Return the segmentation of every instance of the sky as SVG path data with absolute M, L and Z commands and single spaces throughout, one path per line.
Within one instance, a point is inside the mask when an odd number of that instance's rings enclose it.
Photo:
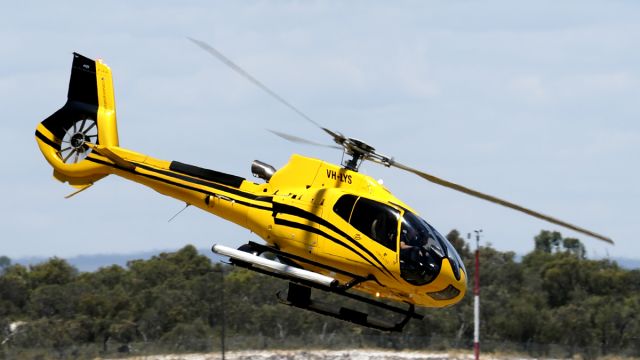
M 252 179 L 249 166 L 255 158 L 281 168 L 293 152 L 333 162 L 341 161 L 340 151 L 289 143 L 266 131 L 271 129 L 330 144 L 332 139 L 187 40 L 187 36 L 208 42 L 323 126 L 364 141 L 405 164 L 610 236 L 617 243 L 613 246 L 478 199 L 428 183 L 411 174 L 370 163 L 363 165 L 360 171 L 381 180 L 399 198 L 414 208 L 443 234 L 455 228 L 463 234 L 483 229 L 483 241 L 500 250 L 525 254 L 533 249 L 533 237 L 542 229 L 560 231 L 564 236 L 581 238 L 591 257 L 640 258 L 640 243 L 636 236 L 639 221 L 640 147 L 640 4 L 636 1 L 233 1 L 161 1 L 63 2 L 34 1 L 5 3 L 0 14 L 0 115 L 3 162 L 1 182 L 0 254 L 11 257 L 56 256 L 176 249 L 190 243 L 205 249 L 216 243 L 234 246 L 259 238 L 244 229 L 192 207 L 168 223 L 184 204 L 126 180 L 111 175 L 68 201 L 63 198 L 74 189 L 53 179 L 52 171 L 37 148 L 34 136 L 35 125 L 65 104 L 73 51 L 102 60 L 111 67 L 114 79 L 120 146 L 167 160 L 176 160 Z

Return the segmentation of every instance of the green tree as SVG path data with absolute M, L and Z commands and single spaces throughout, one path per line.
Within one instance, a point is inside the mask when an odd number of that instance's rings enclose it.
M 30 313 L 33 318 L 50 318 L 57 316 L 69 317 L 73 315 L 75 311 L 75 308 L 73 302 L 69 300 L 64 286 L 55 284 L 53 285 L 43 285 L 34 290 L 30 298 L 29 305 Z
M 0 274 L 7 268 L 11 265 L 11 261 L 9 257 L 5 256 L 0 256 Z
M 447 240 L 452 244 L 462 259 L 468 259 L 472 257 L 472 254 L 468 243 L 461 237 L 459 232 L 454 229 L 449 232 L 446 236 Z
M 19 264 L 6 269 L 4 274 L 0 275 L 0 317 L 4 317 L 12 315 L 17 315 L 21 314 L 23 309 L 27 302 L 29 297 L 29 286 L 26 277 L 26 273 L 22 273 L 21 269 L 15 269 L 15 267 L 21 267 Z
M 579 239 L 573 238 L 564 238 L 562 241 L 562 245 L 566 252 L 575 256 L 580 259 L 586 259 L 586 250 L 584 246 Z
M 552 231 L 543 230 L 534 238 L 535 246 L 535 251 L 538 251 L 546 253 L 551 253 L 558 250 L 560 245 L 562 242 L 562 237 L 560 233 L 556 231 L 550 232 Z
M 74 348 L 84 344 L 110 351 L 120 345 L 138 341 L 161 344 L 176 350 L 210 350 L 211 338 L 221 332 L 223 310 L 226 316 L 226 331 L 229 336 L 242 336 L 247 346 L 265 346 L 269 343 L 289 344 L 301 334 L 307 334 L 311 342 L 302 345 L 323 347 L 329 342 L 347 347 L 364 345 L 400 348 L 419 348 L 439 346 L 446 349 L 467 344 L 473 333 L 471 292 L 456 306 L 430 311 L 418 310 L 425 315 L 424 321 L 410 321 L 402 335 L 381 335 L 376 331 L 279 304 L 274 296 L 277 291 L 286 289 L 287 282 L 231 266 L 213 265 L 190 245 L 172 253 L 162 253 L 148 260 L 133 260 L 126 268 L 111 266 L 89 273 L 79 273 L 63 260 L 53 259 L 28 269 L 19 265 L 8 265 L 0 275 L 0 328 L 15 320 L 26 320 L 25 331 L 12 337 L 10 349 L 33 349 L 41 346 L 48 353 L 54 350 L 60 358 L 74 357 Z M 564 344 L 568 356 L 578 354 L 588 357 L 613 354 L 640 356 L 640 270 L 626 270 L 607 260 L 586 260 L 578 239 L 564 238 L 558 233 L 543 231 L 534 238 L 536 249 L 518 261 L 514 253 L 498 251 L 490 246 L 481 247 L 482 294 L 481 317 L 483 338 L 496 343 L 512 342 L 523 345 L 521 350 L 535 349 L 527 344 Z M 355 306 L 351 300 L 313 290 L 314 298 L 338 307 L 352 307 L 369 312 L 372 317 L 390 320 L 389 314 L 363 306 Z M 447 237 L 463 256 L 469 279 L 473 278 L 474 266 L 467 245 L 453 230 Z M 537 357 L 551 356 L 543 346 L 531 352 Z M 223 288 L 219 270 L 224 270 L 224 303 L 221 296 Z
M 596 343 L 596 331 L 592 325 L 590 319 L 593 315 L 594 309 L 587 303 L 583 301 L 576 301 L 554 309 L 553 308 L 551 318 L 554 326 L 553 330 L 554 338 L 558 339 L 560 343 L 567 345 L 568 356 L 571 357 L 580 350 L 585 350 L 591 355 L 591 348 L 592 344 Z
M 36 288 L 43 285 L 64 285 L 74 280 L 78 273 L 77 269 L 73 267 L 65 260 L 54 257 L 47 261 L 30 267 L 29 277 L 31 281 L 32 288 Z

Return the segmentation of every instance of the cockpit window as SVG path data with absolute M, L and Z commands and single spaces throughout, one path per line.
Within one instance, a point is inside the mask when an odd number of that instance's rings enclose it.
M 445 242 L 447 246 L 449 259 L 451 260 L 451 262 L 454 274 L 457 280 L 460 280 L 460 269 L 466 273 L 466 269 L 465 268 L 464 263 L 460 257 L 460 256 L 453 246 L 449 241 L 445 239 Z
M 357 199 L 357 197 L 353 195 L 344 195 L 338 199 L 333 208 L 334 212 L 347 222 L 349 222 L 354 205 Z
M 400 240 L 402 245 L 423 248 L 432 250 L 440 257 L 445 257 L 446 255 L 445 251 L 441 244 L 436 240 L 437 236 L 433 233 L 431 228 L 420 218 L 411 213 L 406 213 L 403 219 L 401 233 L 401 238 Z
M 410 211 L 405 211 L 401 218 L 399 210 L 390 206 L 368 199 L 346 194 L 338 199 L 333 208 L 334 212 L 366 236 L 393 251 L 398 251 L 398 241 L 400 245 L 399 251 L 401 276 L 411 284 L 420 286 L 429 283 L 435 279 L 441 270 L 443 259 L 447 258 L 452 268 L 453 274 L 457 280 L 461 280 L 461 272 L 466 272 L 462 261 L 451 243 L 426 221 Z M 397 233 L 398 221 L 401 221 L 400 234 Z
M 350 224 L 370 238 L 391 250 L 396 251 L 397 247 L 397 232 L 399 212 L 391 207 L 366 198 L 359 198 L 354 207 L 350 220 Z
M 414 285 L 423 285 L 433 281 L 440 271 L 442 260 L 446 256 L 445 249 L 432 232 L 429 226 L 425 226 L 425 222 L 414 214 L 406 212 L 402 219 L 400 234 L 400 260 L 401 276 L 408 282 Z
M 460 280 L 460 268 L 462 263 L 456 251 L 448 241 L 430 225 L 423 219 L 410 212 L 405 212 L 402 221 L 400 236 L 400 258 L 401 276 L 408 282 L 415 285 L 423 285 L 433 281 L 440 271 L 443 259 L 448 258 L 453 270 L 454 276 Z
M 377 242 L 389 249 L 397 252 L 397 232 L 399 215 L 399 211 L 391 207 L 366 198 L 361 198 L 351 195 L 343 195 L 335 204 L 333 208 L 334 212 L 358 230 L 364 235 Z

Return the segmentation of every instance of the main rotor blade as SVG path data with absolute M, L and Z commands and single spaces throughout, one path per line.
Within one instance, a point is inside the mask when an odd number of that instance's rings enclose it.
M 189 37 L 186 37 L 192 42 L 210 54 L 255 85 L 257 86 L 275 99 L 296 113 L 303 118 L 321 129 L 328 134 L 333 137 L 336 143 L 341 144 L 346 139 L 340 134 L 332 131 L 322 126 L 289 102 L 255 78 L 250 74 L 228 58 L 218 50 L 214 48 L 206 42 Z
M 446 187 L 522 212 L 526 214 L 573 230 L 607 242 L 613 244 L 613 240 L 607 237 L 532 210 L 496 197 L 476 191 L 412 168 L 397 162 L 390 158 L 378 154 L 374 152 L 366 152 L 367 159 L 380 163 L 386 166 L 393 166 L 415 174 L 429 181 L 437 184 Z M 322 126 L 300 110 L 251 75 L 220 52 L 205 42 L 188 37 L 189 40 L 245 78 L 260 88 L 279 102 L 293 111 L 331 136 L 337 144 L 341 145 L 340 149 L 352 149 L 349 142 L 353 140 L 347 138 L 338 132 L 334 132 Z M 317 143 L 295 136 L 268 130 L 273 133 L 290 141 L 295 142 L 319 146 L 328 146 L 326 145 Z
M 274 91 L 269 88 L 223 54 L 204 41 L 198 40 L 190 37 L 186 37 L 192 42 L 210 54 L 248 80 L 271 96 L 282 104 L 290 109 L 309 122 L 318 127 L 326 133 L 333 137 L 334 141 L 342 146 L 346 139 L 342 134 L 330 130 L 324 127 L 293 105 L 286 100 Z
M 273 130 L 267 129 L 270 132 L 280 137 L 292 142 L 316 146 L 325 147 L 329 148 L 342 150 L 342 147 L 341 147 L 334 145 L 328 145 L 308 140 L 297 136 L 284 133 Z
M 587 235 L 604 241 L 609 243 L 614 244 L 613 240 L 610 238 L 591 231 L 538 212 L 532 210 L 496 197 L 489 195 L 437 177 L 412 168 L 397 162 L 393 161 L 391 165 L 404 170 L 415 174 L 430 182 L 474 196 L 524 213 L 531 216 L 547 221 L 554 224 L 562 226 Z
M 223 63 L 254 84 L 281 103 L 292 110 L 305 119 L 318 127 L 323 128 L 320 124 L 316 122 L 300 110 L 288 102 L 286 100 L 259 81 L 247 72 L 216 49 L 207 43 L 190 37 L 186 37 L 192 42 L 207 52 L 215 57 Z

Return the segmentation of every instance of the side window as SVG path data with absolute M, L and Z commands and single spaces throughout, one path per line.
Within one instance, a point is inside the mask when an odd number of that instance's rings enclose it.
M 370 238 L 391 250 L 396 251 L 397 245 L 396 241 L 399 213 L 391 207 L 365 198 L 360 198 L 357 202 L 351 216 L 350 221 L 351 225 Z
M 345 195 L 338 199 L 333 208 L 333 211 L 337 214 L 343 219 L 347 222 L 349 222 L 352 211 L 357 198 L 356 196 L 352 195 Z

